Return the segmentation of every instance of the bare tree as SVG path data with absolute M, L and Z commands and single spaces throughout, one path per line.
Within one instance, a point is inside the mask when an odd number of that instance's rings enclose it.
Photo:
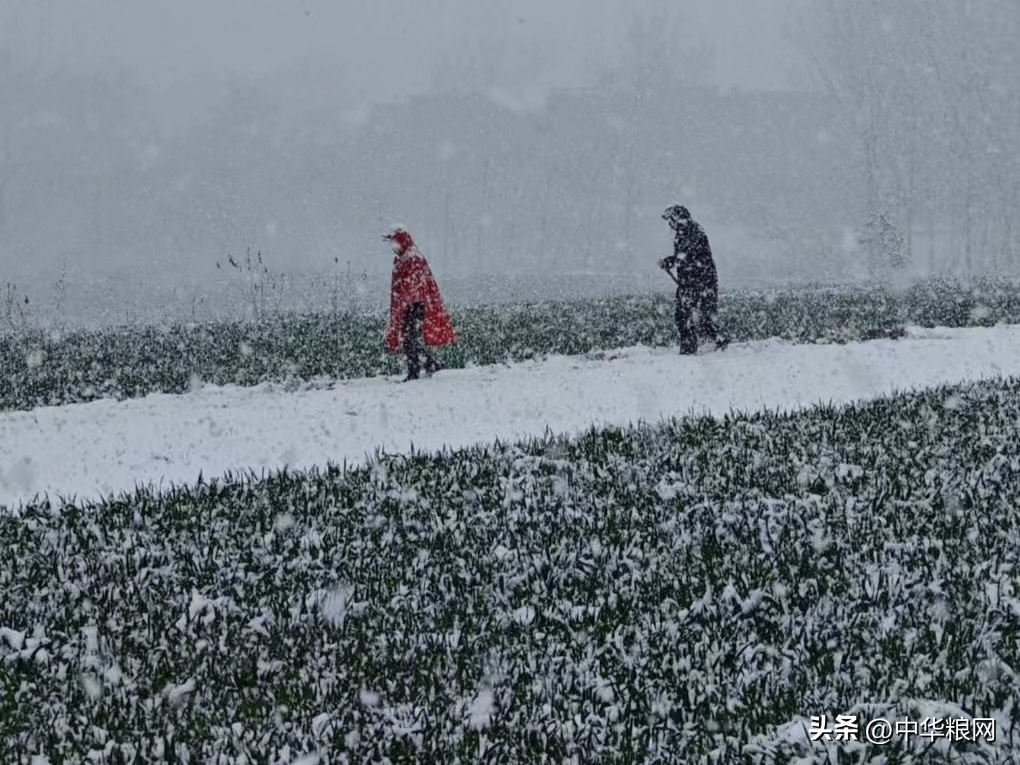
M 851 127 L 859 144 L 863 168 L 865 222 L 864 241 L 870 275 L 875 279 L 888 267 L 900 264 L 903 254 L 897 251 L 899 212 L 895 207 L 895 184 L 890 157 L 894 155 L 896 105 L 904 67 L 902 39 L 896 27 L 896 0 L 865 0 L 851 5 L 837 0 L 818 0 L 809 5 L 801 21 L 801 41 L 814 66 L 818 80 L 825 90 L 842 101 L 847 114 L 852 116 Z
M 688 21 L 681 3 L 664 0 L 644 0 L 630 5 L 630 14 L 617 46 L 609 48 L 607 53 L 600 50 L 590 55 L 597 80 L 601 86 L 616 90 L 622 90 L 641 98 L 664 94 L 678 86 L 707 86 L 712 80 L 715 53 L 714 46 L 707 38 L 699 37 Z
M 652 137 L 670 105 L 692 100 L 683 91 L 706 86 L 711 82 L 714 66 L 714 47 L 688 23 L 682 4 L 665 0 L 643 0 L 630 6 L 628 19 L 616 45 L 597 49 L 590 56 L 598 84 L 614 105 L 615 129 L 605 150 L 614 175 L 607 187 L 615 191 L 615 200 L 601 195 L 600 204 L 610 203 L 613 209 L 603 215 L 615 221 L 619 239 L 626 249 L 633 240 L 642 193 L 650 187 L 653 175 L 660 167 L 663 149 Z
M 516 41 L 512 46 L 504 28 L 494 28 L 481 37 L 467 36 L 438 53 L 432 68 L 432 90 L 437 93 L 490 96 L 504 92 L 509 94 L 520 93 L 539 81 L 543 74 L 553 70 L 552 52 L 549 46 L 537 41 Z
M 0 49 L 0 238 L 2 238 L 7 226 L 9 213 L 8 202 L 8 193 L 16 171 L 12 151 L 12 137 L 15 127 L 17 106 L 21 101 L 15 94 L 15 81 L 13 61 L 9 51 Z
M 813 64 L 818 83 L 841 103 L 861 158 L 864 193 L 865 243 L 871 275 L 880 278 L 888 268 L 898 266 L 908 256 L 915 215 L 926 215 L 933 249 L 937 224 L 946 228 L 954 250 L 963 256 L 954 264 L 971 273 L 978 265 L 978 247 L 987 266 L 989 250 L 1002 249 L 1001 228 L 1012 226 L 1013 212 L 1000 209 L 1002 196 L 1009 197 L 1015 159 L 991 160 L 994 154 L 1017 139 L 1016 98 L 996 96 L 996 92 L 1010 92 L 1006 80 L 1015 70 L 1015 40 L 1020 4 L 1005 0 L 862 0 L 856 4 L 832 0 L 809 0 L 800 11 L 798 38 Z

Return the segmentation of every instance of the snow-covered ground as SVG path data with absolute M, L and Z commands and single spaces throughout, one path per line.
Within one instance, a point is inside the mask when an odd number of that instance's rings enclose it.
M 623 348 L 615 358 L 554 357 L 542 362 L 442 371 L 435 378 L 397 385 L 394 378 L 363 379 L 289 392 L 270 388 L 207 387 L 185 395 L 154 395 L 129 401 L 107 401 L 0 414 L 0 505 L 15 506 L 37 494 L 91 499 L 144 484 L 188 483 L 230 471 L 309 467 L 329 461 L 357 463 L 378 447 L 393 452 L 415 448 L 457 447 L 551 432 L 569 433 L 602 423 L 620 424 L 693 414 L 796 408 L 822 402 L 843 403 L 907 389 L 1020 374 L 1020 325 L 989 328 L 911 330 L 906 338 L 844 345 L 795 345 L 774 341 L 733 345 L 724 352 L 681 358 L 674 349 Z

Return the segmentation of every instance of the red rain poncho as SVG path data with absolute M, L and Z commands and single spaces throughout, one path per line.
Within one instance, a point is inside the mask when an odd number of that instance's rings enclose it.
M 393 242 L 396 255 L 394 261 L 391 284 L 390 318 L 385 338 L 386 349 L 390 352 L 396 352 L 403 346 L 404 318 L 408 307 L 417 302 L 422 303 L 425 311 L 423 329 L 424 343 L 431 347 L 449 345 L 456 342 L 456 335 L 451 318 L 445 308 L 438 285 L 424 256 L 419 250 L 406 230 L 398 227 L 384 237 Z

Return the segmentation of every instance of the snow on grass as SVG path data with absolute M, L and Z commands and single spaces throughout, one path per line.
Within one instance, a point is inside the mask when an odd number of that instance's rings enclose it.
M 254 385 L 267 382 L 288 389 L 326 386 L 334 380 L 393 374 L 402 369 L 402 359 L 384 352 L 382 343 L 386 314 L 353 309 L 314 314 L 268 313 L 248 322 L 213 321 L 134 325 L 58 333 L 30 327 L 16 334 L 0 333 L 0 410 L 22 410 L 109 398 L 139 397 L 150 393 L 182 393 L 209 384 Z M 823 288 L 725 292 L 720 297 L 719 324 L 735 342 L 780 338 L 797 342 L 847 342 L 898 336 L 905 325 L 956 327 L 1020 322 L 1020 303 L 1017 286 L 1007 281 L 984 280 L 966 286 L 929 279 L 906 290 L 844 288 Z M 666 290 L 633 295 L 568 300 L 560 286 L 546 284 L 541 294 L 555 294 L 561 299 L 453 307 L 460 342 L 441 351 L 441 360 L 448 369 L 541 359 L 548 355 L 595 355 L 608 358 L 605 350 L 631 346 L 666 347 L 676 345 L 673 298 Z M 578 273 L 573 279 L 600 281 L 606 274 Z
M 794 408 L 828 402 L 850 402 L 902 390 L 1020 373 L 1020 326 L 912 331 L 908 338 L 839 345 L 798 345 L 777 340 L 733 345 L 723 352 L 683 358 L 673 350 L 636 347 L 618 350 L 611 361 L 559 355 L 542 361 L 442 371 L 435 377 L 401 385 L 383 377 L 339 382 L 332 389 L 283 391 L 265 387 L 207 386 L 184 395 L 157 394 L 124 401 L 103 400 L 80 405 L 0 413 L 0 506 L 14 507 L 36 495 L 95 498 L 149 484 L 164 487 L 234 471 L 267 471 L 285 467 L 302 469 L 328 462 L 361 464 L 378 448 L 393 452 L 463 446 L 553 432 L 576 433 L 594 424 L 624 424 L 690 414 Z M 815 466 L 807 465 L 803 476 L 809 483 Z
M 650 761 L 744 763 L 814 762 L 1007 763 L 1016 755 L 1015 707 L 1020 627 L 1015 568 L 1020 535 L 1020 384 L 1014 378 L 785 414 L 701 418 L 460 451 L 376 457 L 360 469 L 274 474 L 264 480 L 208 481 L 162 494 L 141 491 L 98 505 L 33 505 L 0 520 L 0 747 L 7 760 L 264 763 L 319 757 L 323 762 L 625 762 Z M 901 719 L 994 718 L 996 741 L 810 741 L 810 717 L 848 715 Z

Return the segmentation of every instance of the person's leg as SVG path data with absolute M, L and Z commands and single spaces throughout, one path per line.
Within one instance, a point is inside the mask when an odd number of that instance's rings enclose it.
M 404 350 L 407 361 L 408 374 L 406 380 L 418 379 L 420 375 L 422 318 L 423 313 L 421 303 L 414 303 L 406 310 L 403 330 L 404 334 Z
M 695 298 L 695 315 L 696 333 L 701 341 L 710 340 L 715 342 L 718 347 L 722 347 L 725 342 L 718 330 L 715 322 L 718 304 L 716 291 L 713 287 L 709 286 L 698 292 Z
M 421 326 L 422 332 L 422 343 L 421 347 L 424 355 L 424 369 L 426 374 L 430 376 L 441 368 L 431 349 L 425 341 L 424 331 L 425 313 L 424 306 L 422 306 Z
M 717 340 L 718 335 L 714 320 L 715 313 L 713 304 L 710 298 L 705 297 L 698 307 L 698 334 L 703 339 Z
M 435 357 L 430 347 L 425 341 L 425 324 L 426 310 L 424 304 L 416 302 L 415 306 L 418 332 L 420 357 L 424 359 L 424 370 L 426 374 L 430 376 L 441 369 L 441 366 Z
M 697 338 L 695 330 L 694 303 L 690 295 L 682 291 L 678 291 L 676 299 L 675 319 L 680 339 L 680 353 L 687 355 L 696 353 L 697 347 Z
M 440 370 L 441 367 L 431 350 L 427 345 L 423 345 L 424 359 L 425 359 L 424 368 L 426 374 L 431 375 Z

